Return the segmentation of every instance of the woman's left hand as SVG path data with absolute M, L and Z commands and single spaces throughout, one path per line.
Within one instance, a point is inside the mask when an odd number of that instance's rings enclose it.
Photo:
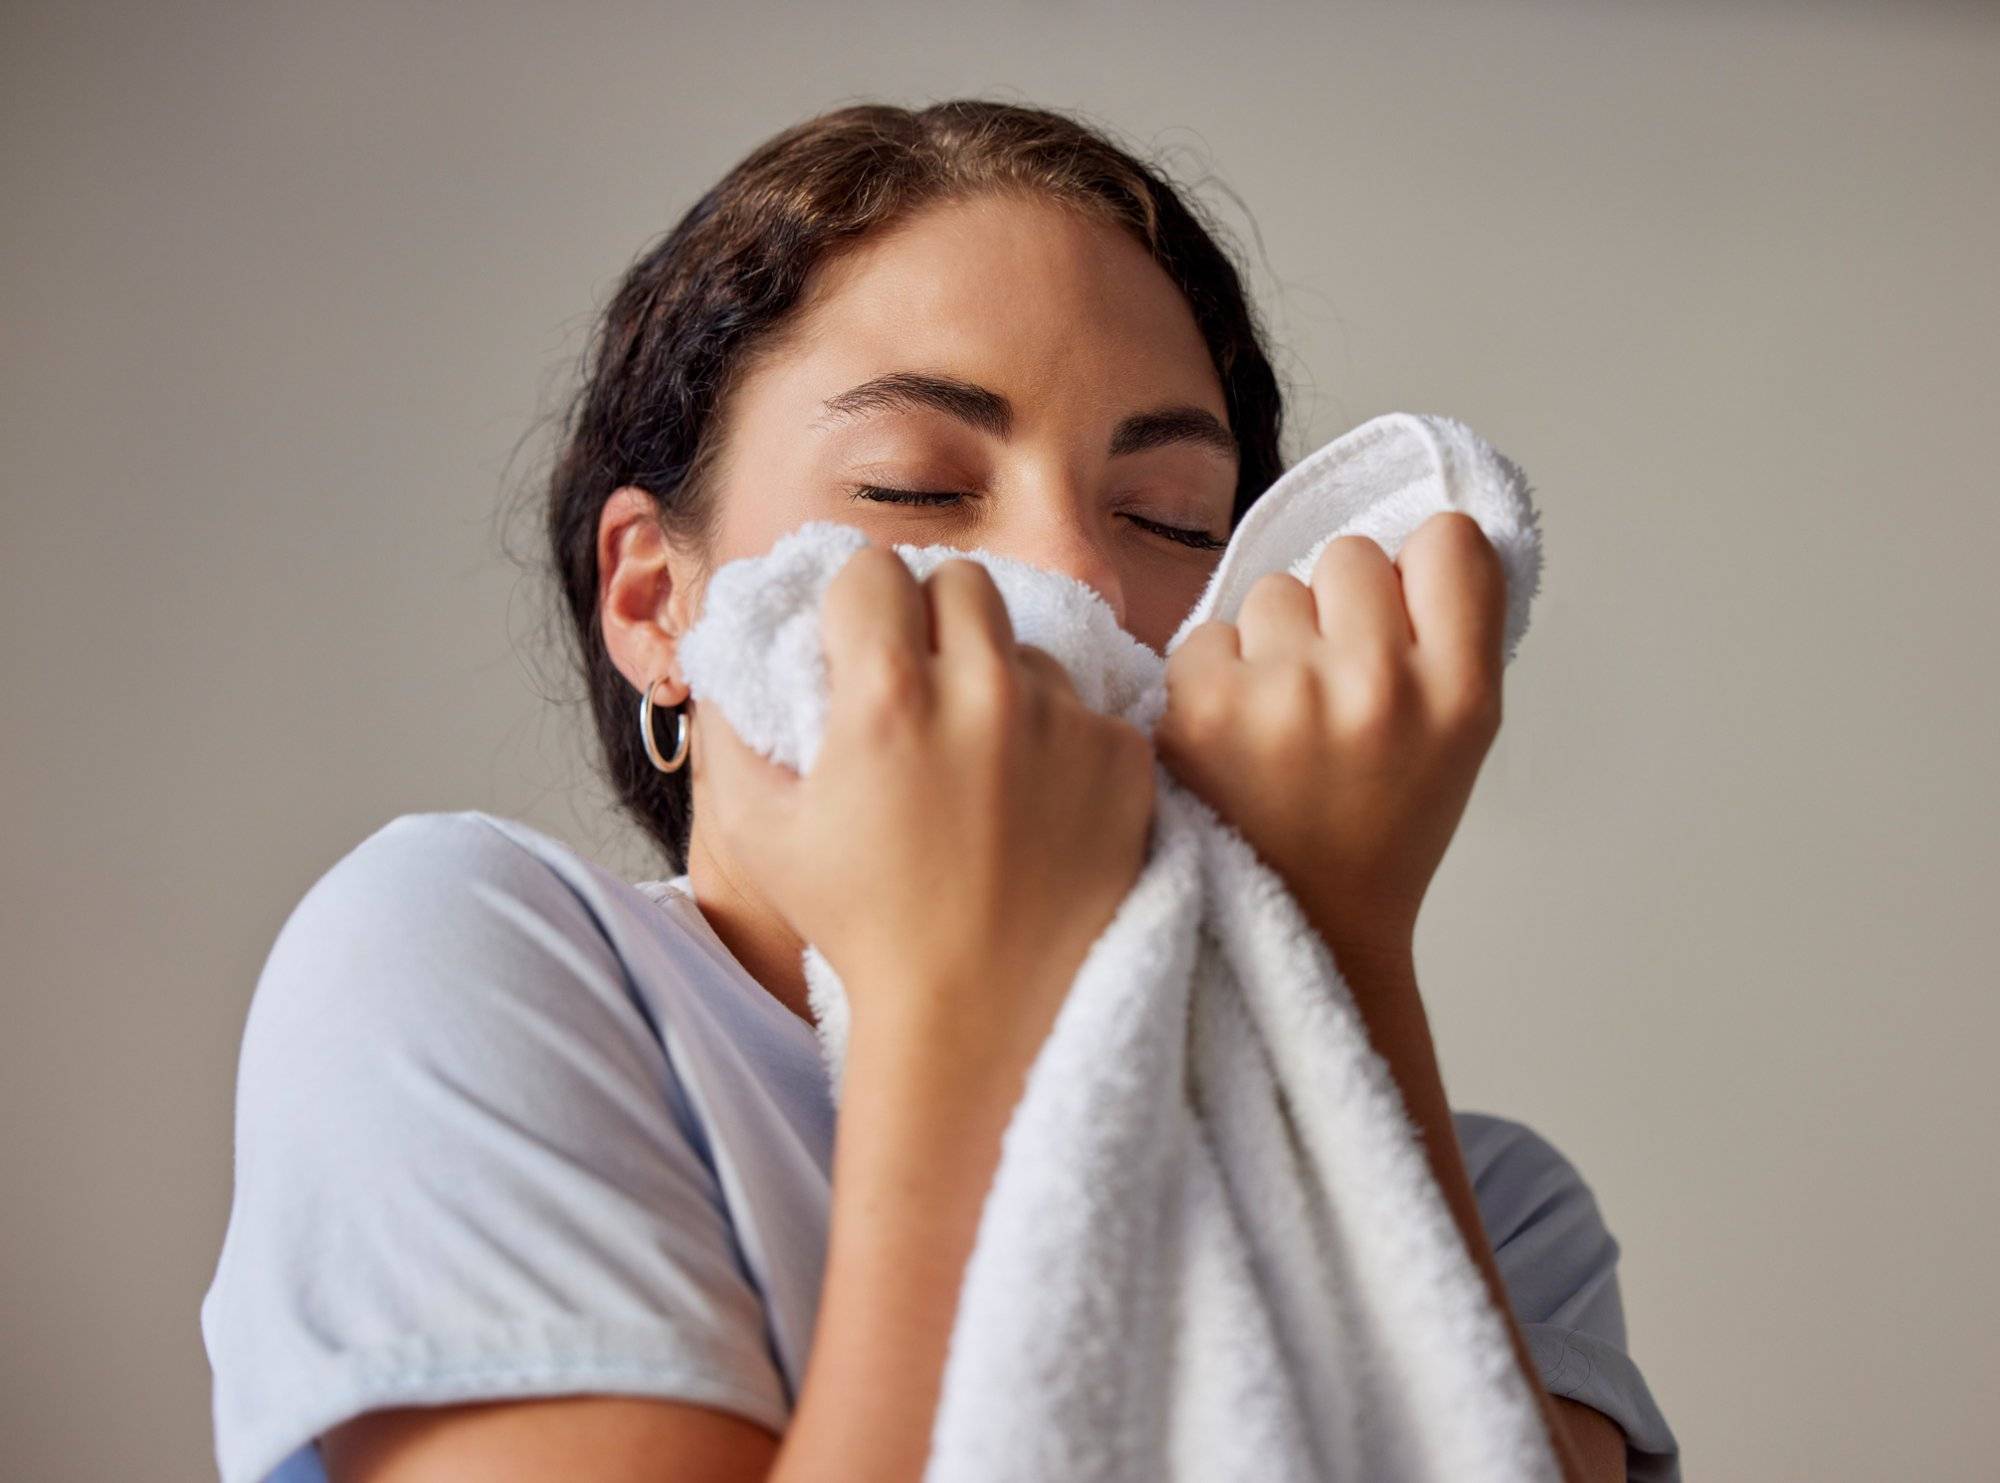
M 1153 735 L 1158 754 L 1174 775 L 1238 830 L 1306 908 L 1351 980 L 1356 962 L 1408 962 L 1420 903 L 1463 814 L 1481 763 L 1500 725 L 1506 578 L 1498 554 L 1474 519 L 1457 511 L 1433 515 L 1407 538 L 1393 564 L 1380 544 L 1365 536 L 1342 536 L 1323 549 L 1308 584 L 1280 571 L 1253 582 L 1234 622 L 1211 620 L 1198 625 L 1166 659 L 1168 706 Z

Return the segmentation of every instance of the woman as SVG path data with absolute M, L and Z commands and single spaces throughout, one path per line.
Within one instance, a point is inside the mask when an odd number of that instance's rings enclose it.
M 232 1223 L 203 1313 L 224 1479 L 894 1480 L 919 1478 L 956 1292 L 1007 1117 L 1071 975 L 1140 869 L 1153 797 L 1148 739 L 1082 705 L 1049 655 L 1017 644 L 985 568 L 953 560 L 920 583 L 886 547 L 898 541 L 988 547 L 1091 583 L 1136 637 L 1163 651 L 1245 508 L 1279 473 L 1280 394 L 1232 261 L 1165 180 L 1093 131 L 1048 111 L 967 100 L 921 109 L 851 106 L 790 129 L 748 156 L 628 273 L 600 325 L 551 484 L 547 530 L 614 788 L 678 874 L 632 885 L 519 822 L 474 811 L 402 815 L 334 864 L 286 921 L 259 981 L 242 1047 Z M 1473 522 L 1445 515 L 1417 530 L 1394 564 L 1369 540 L 1334 542 L 1308 584 L 1277 575 L 1174 652 L 1157 754 L 1280 870 L 1332 947 L 1400 1084 L 1573 1478 L 1675 1477 L 1675 1445 L 1625 1347 L 1612 1240 L 1576 1170 L 1521 1124 L 1447 1108 L 1411 965 L 1415 916 L 1499 722 L 1501 569 Z M 859 524 L 873 540 L 835 578 L 824 613 L 833 709 L 815 771 L 802 780 L 768 764 L 687 694 L 675 655 L 711 571 L 815 517 Z M 835 1137 L 799 956 L 809 940 L 836 966 L 852 1000 L 847 1086 Z

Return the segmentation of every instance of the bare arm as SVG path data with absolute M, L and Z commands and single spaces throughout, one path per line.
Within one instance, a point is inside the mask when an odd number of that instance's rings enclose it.
M 1422 1133 L 1430 1164 L 1466 1245 L 1506 1323 L 1519 1364 L 1541 1409 L 1568 1483 L 1622 1483 L 1626 1476 L 1624 1434 L 1614 1421 L 1595 1409 L 1549 1393 L 1534 1363 L 1482 1223 L 1476 1196 L 1463 1160 L 1411 957 L 1402 953 L 1372 952 L 1347 944 L 1335 946 L 1335 957 L 1352 990 L 1372 1043 L 1390 1067 L 1411 1116 Z M 1325 933 L 1332 920 L 1302 896 L 1301 904 Z
M 1153 748 L 1136 726 L 1086 707 L 1053 654 L 1014 642 L 1004 601 L 984 566 L 960 557 L 941 563 L 921 584 L 894 552 L 872 545 L 855 552 L 827 585 L 820 614 L 831 673 L 825 742 L 810 774 L 797 775 L 760 756 L 706 703 L 694 706 L 698 809 L 798 938 L 821 949 L 849 992 L 850 1034 L 836 1134 L 828 1254 L 811 1357 L 782 1440 L 722 1412 L 668 1401 L 567 1400 L 358 1419 L 328 1441 L 340 1483 L 429 1483 L 475 1475 L 496 1480 L 583 1479 L 591 1483 L 916 1482 L 923 1471 L 958 1291 L 1008 1119 L 1077 968 L 1141 870 L 1154 801 Z M 869 862 L 866 896 L 855 892 L 854 861 Z
M 911 1012 L 854 1026 L 837 1129 L 828 1258 L 812 1352 L 790 1424 L 782 1439 L 742 1417 L 693 1403 L 631 1396 L 588 1396 L 379 1410 L 330 1430 L 322 1447 L 333 1483 L 439 1483 L 471 1477 L 507 1483 L 576 1479 L 584 1483 L 897 1483 L 921 1478 L 963 1269 L 998 1160 L 1002 1133 L 1023 1086 L 1026 1063 L 1020 1055 L 995 1057 L 988 1027 L 962 1012 L 967 996 L 942 986 L 898 997 Z
M 983 1204 L 998 1164 L 1002 1133 L 1023 1088 L 1026 1065 L 1016 1057 L 984 1061 L 976 1028 L 955 1015 L 952 995 L 937 995 L 931 1012 L 914 1015 L 851 1047 L 835 1156 L 835 1189 L 827 1274 L 806 1384 L 771 1483 L 917 1482 L 923 1471 L 958 1294 Z

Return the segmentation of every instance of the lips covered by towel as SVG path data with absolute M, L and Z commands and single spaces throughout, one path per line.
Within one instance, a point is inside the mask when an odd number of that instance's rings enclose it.
M 1376 1483 L 1559 1483 L 1560 1471 L 1505 1328 L 1431 1172 L 1421 1139 L 1328 951 L 1284 886 L 1231 827 L 1161 767 L 1149 854 L 1136 882 L 1082 962 L 1012 1113 L 962 1284 L 933 1435 L 926 1483 L 1364 1480 Z M 1369 535 L 1393 558 L 1417 526 L 1444 509 L 1471 514 L 1498 550 L 1508 578 L 1504 657 L 1514 659 L 1542 572 L 1539 521 L 1522 470 L 1455 419 L 1394 412 L 1363 423 L 1292 466 L 1249 508 L 1167 653 L 1207 618 L 1233 619 L 1251 583 L 1272 570 L 1307 580 L 1324 545 L 1341 534 Z M 801 774 L 811 770 L 828 712 L 818 607 L 828 582 L 867 537 L 855 526 L 817 520 L 714 572 L 680 655 L 692 695 L 719 708 L 750 747 Z M 1064 665 L 1085 704 L 1151 731 L 1166 706 L 1165 659 L 1124 631 L 1101 596 L 1079 580 L 979 548 L 895 545 L 919 579 L 952 556 L 981 560 L 1004 598 L 1017 641 L 1046 649 Z M 829 962 L 809 943 L 803 959 L 830 1089 L 838 1099 L 848 1026 L 844 991 Z

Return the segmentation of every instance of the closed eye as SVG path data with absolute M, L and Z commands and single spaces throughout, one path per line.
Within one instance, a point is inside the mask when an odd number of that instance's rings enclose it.
M 936 506 L 949 504 L 972 497 L 961 492 L 905 490 L 865 484 L 850 486 L 854 497 L 887 503 Z M 1146 519 L 1135 515 L 1127 515 L 1133 522 L 1166 538 L 1197 549 L 1220 551 L 1227 547 L 1227 541 L 1213 537 L 1203 530 L 1184 528 Z

